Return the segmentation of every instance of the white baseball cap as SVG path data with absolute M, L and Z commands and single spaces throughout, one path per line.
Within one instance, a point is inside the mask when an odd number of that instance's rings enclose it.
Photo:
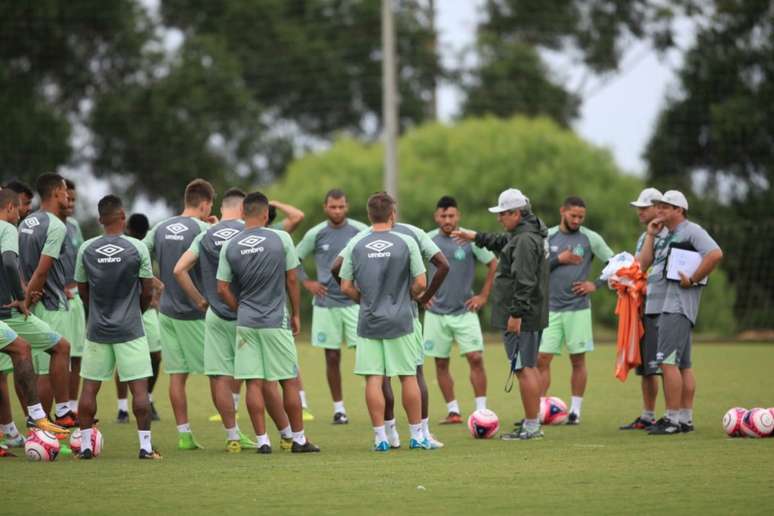
M 529 199 L 525 196 L 524 196 L 520 190 L 514 188 L 510 188 L 500 193 L 498 200 L 498 205 L 488 209 L 492 213 L 498 213 L 523 208 L 529 204 Z
M 652 200 L 655 202 L 659 202 L 668 204 L 688 210 L 689 207 L 688 202 L 684 194 L 679 191 L 675 190 L 669 190 L 663 194 L 660 198 Z
M 653 206 L 653 202 L 658 199 L 660 199 L 663 195 L 659 190 L 655 188 L 650 187 L 641 191 L 636 201 L 630 203 L 631 207 L 641 208 L 645 208 Z

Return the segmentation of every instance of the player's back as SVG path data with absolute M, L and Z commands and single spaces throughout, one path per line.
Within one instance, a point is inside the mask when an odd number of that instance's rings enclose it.
M 40 209 L 26 217 L 19 227 L 19 257 L 21 273 L 25 281 L 29 282 L 37 267 L 43 253 L 54 258 L 54 263 L 49 272 L 44 286 L 42 302 L 46 309 L 51 310 L 66 309 L 67 304 L 64 292 L 66 275 L 64 264 L 60 258 L 64 250 L 66 229 L 64 223 L 52 213 Z
M 18 233 L 16 227 L 5 221 L 0 220 L 0 256 L 6 252 L 11 252 L 18 255 Z M 10 279 L 6 277 L 4 268 L 0 272 L 0 320 L 11 318 L 13 308 L 5 307 L 14 300 L 12 293 Z
M 213 311 L 222 319 L 234 321 L 238 315 L 226 305 L 217 293 L 217 273 L 221 250 L 224 244 L 244 229 L 244 221 L 231 219 L 219 222 L 201 234 L 199 242 L 199 265 L 201 270 L 203 293 Z

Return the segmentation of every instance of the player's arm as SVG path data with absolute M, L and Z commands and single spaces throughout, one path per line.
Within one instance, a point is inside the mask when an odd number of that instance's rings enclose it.
M 426 275 L 424 272 L 413 278 L 411 289 L 411 294 L 413 299 L 415 299 L 420 303 L 424 303 L 423 299 L 427 298 L 427 292 L 431 289 L 427 288 L 426 290 L 427 284 Z
M 198 261 L 198 256 L 190 250 L 186 250 L 181 256 L 174 268 L 173 273 L 177 281 L 186 294 L 200 311 L 205 313 L 209 305 L 207 301 L 194 284 L 190 276 L 189 271 L 195 266 Z
M 48 277 L 48 274 L 54 264 L 55 259 L 50 256 L 45 255 L 41 255 L 38 265 L 28 283 L 24 304 L 26 310 L 27 309 L 36 302 L 32 299 L 34 292 L 42 292 L 43 289 Z
M 282 222 L 283 230 L 289 233 L 293 232 L 303 220 L 305 215 L 301 210 L 289 204 L 283 203 L 279 201 L 273 200 L 268 203 L 284 214 L 285 218 Z
M 314 296 L 319 297 L 324 297 L 327 293 L 327 288 L 321 282 L 308 278 L 302 261 L 314 251 L 315 242 L 318 232 L 313 228 L 306 233 L 296 248 L 296 253 L 300 263 L 297 270 L 299 279 L 301 283 L 308 292 Z
M 694 247 L 703 257 L 701 262 L 695 272 L 689 277 L 684 274 L 680 273 L 681 280 L 680 285 L 685 288 L 694 286 L 708 276 L 716 267 L 723 258 L 723 252 L 716 242 L 709 235 L 706 231 L 702 231 L 702 233 L 693 237 L 691 241 Z
M 335 259 L 331 268 L 331 273 L 335 281 L 341 286 L 342 284 L 342 278 L 340 277 L 340 273 L 343 262 L 343 257 L 340 255 Z
M 495 258 L 492 258 L 487 264 L 487 274 L 481 290 L 478 295 L 473 296 L 465 302 L 466 308 L 471 311 L 477 311 L 483 307 L 488 301 L 499 261 Z
M 341 278 L 340 279 L 341 290 L 344 294 L 358 304 L 360 301 L 360 291 L 356 287 L 353 281 Z
M 291 308 L 291 325 L 294 336 L 300 334 L 300 291 L 296 269 L 290 269 L 286 271 L 286 286 Z
M 84 305 L 87 306 L 89 305 L 90 288 L 88 282 L 82 282 L 78 281 L 77 284 L 79 295 Z
M 430 260 L 436 269 L 429 286 L 419 298 L 417 301 L 423 305 L 430 301 L 440 287 L 447 275 L 450 269 L 448 261 L 442 252 L 437 252 Z M 426 286 L 426 275 L 424 281 Z
M 640 264 L 641 270 L 645 271 L 653 264 L 654 256 L 655 239 L 659 232 L 663 229 L 664 225 L 661 218 L 657 217 L 650 222 L 647 227 L 645 238 L 640 251 L 635 258 Z
M 342 292 L 356 303 L 360 303 L 361 297 L 361 293 L 354 283 L 354 274 L 351 250 L 352 241 L 349 243 L 335 261 L 334 266 L 338 265 L 334 275 L 340 283 Z
M 238 301 L 236 297 L 233 293 L 230 287 L 230 282 L 218 280 L 217 289 L 218 294 L 225 303 L 232 311 L 236 312 L 238 309 Z
M 153 293 L 154 289 L 153 282 L 153 278 L 141 278 L 141 282 L 142 290 L 140 297 L 140 306 L 143 313 L 150 307 L 153 299 Z
M 231 241 L 227 241 L 222 247 L 220 253 L 217 274 L 217 293 L 229 308 L 235 312 L 238 310 L 238 301 L 230 287 L 231 282 L 233 277 L 233 273 L 227 255 L 227 250 Z
M 7 251 L 2 253 L 2 264 L 5 276 L 8 280 L 13 301 L 4 307 L 17 309 L 26 316 L 29 315 L 29 311 L 25 307 L 25 295 L 19 273 L 18 257 L 17 253 Z

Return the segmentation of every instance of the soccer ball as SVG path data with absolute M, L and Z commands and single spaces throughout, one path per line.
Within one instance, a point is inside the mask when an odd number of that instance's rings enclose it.
M 739 407 L 734 407 L 727 411 L 722 420 L 724 430 L 729 437 L 739 437 L 744 435 L 741 429 L 741 423 L 748 411 L 746 409 Z
M 569 415 L 566 403 L 558 397 L 551 396 L 553 397 L 545 397 L 540 400 L 539 415 L 540 423 L 548 425 L 556 425 L 565 423 Z
M 742 431 L 746 436 L 759 438 L 769 436 L 774 428 L 774 418 L 768 409 L 758 408 L 753 408 L 742 417 L 741 426 Z
M 31 429 L 25 443 L 25 453 L 28 459 L 35 461 L 54 461 L 58 455 L 60 450 L 60 443 L 54 434 L 38 429 Z
M 499 431 L 499 420 L 497 415 L 489 409 L 475 410 L 469 417 L 467 423 L 472 436 L 477 439 L 487 439 L 492 437 Z
M 94 427 L 93 426 L 91 439 L 92 443 L 92 453 L 95 457 L 100 455 L 103 447 L 103 437 L 98 428 Z M 72 432 L 70 439 L 70 447 L 74 453 L 80 453 L 81 449 L 81 444 L 82 434 L 80 428 Z

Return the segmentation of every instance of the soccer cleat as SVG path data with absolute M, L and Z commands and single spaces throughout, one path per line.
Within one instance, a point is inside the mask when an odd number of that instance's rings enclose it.
M 655 425 L 656 421 L 654 420 L 649 421 L 641 417 L 637 417 L 632 423 L 625 425 L 619 427 L 619 430 L 649 430 Z
M 503 440 L 508 441 L 515 440 L 519 440 L 520 430 L 521 429 L 517 429 L 511 432 L 507 432 L 500 435 L 500 439 Z
M 16 455 L 11 452 L 6 445 L 2 444 L 0 444 L 0 458 L 5 457 L 16 457 Z
M 688 433 L 694 431 L 694 425 L 691 423 L 686 423 L 680 422 L 680 427 L 681 433 Z
M 183 432 L 179 433 L 178 448 L 180 450 L 189 450 L 204 449 L 194 438 L 192 432 Z
M 521 440 L 542 439 L 545 435 L 539 427 L 537 430 L 532 431 L 528 431 L 527 429 L 522 427 L 522 429 L 519 433 L 519 439 Z
M 18 434 L 14 437 L 7 437 L 7 435 L 1 443 L 0 441 L 0 445 L 4 445 L 10 448 L 19 448 L 24 447 L 25 441 L 24 437 Z
M 514 422 L 514 432 L 518 432 L 520 430 L 524 423 L 524 419 L 521 419 L 521 420 Z
M 342 412 L 336 412 L 333 417 L 333 422 L 331 422 L 335 425 L 343 425 L 348 424 L 349 420 L 346 414 Z
M 117 416 L 116 419 L 116 423 L 123 424 L 129 423 L 129 415 L 128 411 L 118 410 Z
M 153 402 L 150 403 L 151 417 L 152 421 L 160 421 L 160 418 L 158 413 Z
M 158 451 L 154 449 L 150 452 L 148 452 L 144 449 L 140 449 L 138 458 L 142 460 L 160 460 L 163 458 Z
M 372 449 L 373 451 L 378 452 L 386 452 L 390 450 L 391 446 L 387 441 L 382 441 L 378 443 L 375 443 Z
M 70 434 L 70 430 L 62 425 L 56 424 L 52 422 L 47 418 L 42 418 L 34 421 L 31 417 L 27 417 L 26 426 L 29 428 L 37 428 L 44 431 L 55 434 L 60 435 L 65 435 L 65 436 Z
M 264 444 L 257 448 L 256 452 L 259 454 L 271 454 L 272 450 L 271 446 L 267 444 Z
M 69 410 L 66 414 L 60 417 L 56 417 L 54 423 L 60 427 L 69 428 L 73 428 L 78 426 L 78 419 L 76 414 Z
M 567 425 L 579 425 L 580 423 L 580 417 L 577 413 L 571 412 L 568 417 L 567 421 L 566 422 Z
M 242 447 L 239 440 L 229 440 L 226 442 L 226 446 L 225 451 L 228 453 L 240 453 L 242 449 Z
M 393 449 L 397 449 L 401 447 L 401 443 L 399 435 L 397 432 L 388 432 L 387 434 L 389 446 Z
M 291 449 L 292 453 L 313 453 L 320 452 L 320 448 L 313 444 L 307 439 L 304 445 L 300 445 L 295 441 L 293 441 Z
M 409 449 L 417 449 L 428 450 L 433 449 L 428 439 L 424 439 L 420 441 L 411 437 L 409 444 Z
M 285 450 L 283 451 L 288 451 L 292 449 L 293 442 L 292 437 L 281 437 L 280 442 L 280 449 Z
M 443 420 L 439 421 L 439 424 L 445 425 L 456 424 L 463 424 L 462 418 L 460 414 L 454 412 L 450 412 Z
M 75 457 L 81 460 L 90 460 L 94 458 L 94 457 L 93 453 L 91 449 L 84 449 Z
M 430 443 L 431 449 L 439 449 L 445 447 L 444 443 L 441 442 L 436 439 L 434 435 L 430 434 L 427 438 L 427 441 Z
M 648 431 L 649 435 L 673 435 L 681 433 L 681 428 L 678 423 L 674 423 L 670 420 L 665 417 L 659 420 L 653 428 Z
M 313 421 L 315 420 L 315 416 L 310 412 L 308 408 L 303 408 L 302 413 L 303 422 L 304 421 Z
M 239 440 L 240 446 L 243 448 L 256 448 L 258 447 L 257 443 L 251 440 L 244 434 L 240 431 L 239 434 L 240 439 Z

